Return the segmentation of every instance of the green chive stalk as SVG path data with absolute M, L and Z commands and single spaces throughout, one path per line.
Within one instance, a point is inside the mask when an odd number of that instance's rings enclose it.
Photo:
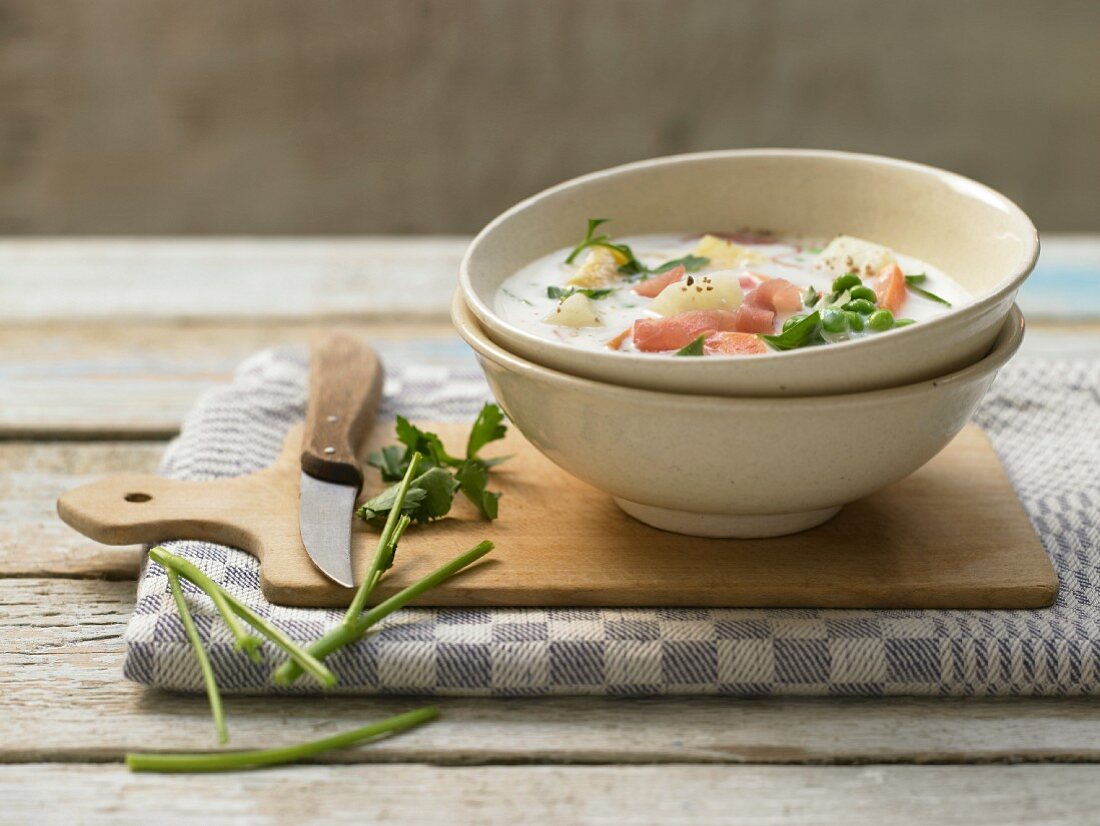
M 345 620 L 307 647 L 307 651 L 316 658 L 323 659 L 334 651 L 359 639 L 372 626 L 430 589 L 436 587 L 488 553 L 493 549 L 493 542 L 483 541 L 470 550 L 459 556 L 422 579 L 390 597 L 365 613 L 358 615 L 351 624 Z M 297 662 L 289 661 L 284 663 L 275 671 L 274 678 L 276 683 L 289 686 L 303 673 Z
M 239 616 L 284 651 L 301 670 L 309 673 L 325 686 L 330 687 L 336 684 L 336 677 L 327 667 L 290 638 L 223 589 L 196 566 L 184 558 L 172 554 L 162 547 L 155 547 L 149 551 L 150 558 L 162 565 L 170 574 L 174 573 L 190 581 L 214 599 L 214 594 L 218 593 L 232 612 Z
M 438 716 L 437 707 L 425 707 L 366 726 L 326 738 L 290 746 L 260 750 L 217 753 L 178 754 L 132 753 L 126 755 L 126 763 L 130 770 L 136 772 L 188 773 L 197 772 L 216 772 L 258 768 L 295 762 L 328 750 L 350 746 L 366 740 L 398 733 L 430 721 Z
M 203 647 L 186 602 L 177 573 L 171 569 L 167 570 L 170 588 L 187 635 L 193 648 L 201 670 L 213 717 L 219 744 L 227 743 L 229 738 L 220 695 L 209 659 Z
M 208 595 L 234 637 L 236 649 L 247 655 L 251 661 L 258 664 L 262 661 L 260 650 L 262 639 L 245 631 L 229 603 L 226 593 L 221 587 L 214 587 L 209 590 L 202 588 Z
M 401 512 L 413 479 L 416 475 L 423 457 L 418 451 L 411 457 L 408 467 L 396 493 L 378 542 L 375 555 L 370 566 L 346 613 L 344 623 L 351 625 L 362 612 L 371 593 L 383 573 L 391 564 L 398 540 L 411 520 Z

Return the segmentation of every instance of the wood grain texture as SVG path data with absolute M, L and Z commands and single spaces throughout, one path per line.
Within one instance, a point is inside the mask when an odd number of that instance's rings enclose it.
M 236 364 L 261 348 L 284 344 L 305 344 L 314 328 L 311 324 L 256 323 L 244 324 L 137 324 L 114 327 L 86 324 L 58 326 L 0 327 L 0 439 L 162 439 L 174 436 L 200 393 L 216 384 L 228 381 Z M 477 370 L 470 350 L 453 332 L 448 322 L 376 325 L 369 321 L 351 327 L 370 339 L 385 364 L 429 364 L 434 367 Z M 1017 358 L 1100 358 L 1100 327 L 1085 324 L 1065 329 L 1031 323 Z
M 15 822 L 100 824 L 145 826 L 154 811 L 159 824 L 300 824 L 323 812 L 326 822 L 350 821 L 407 826 L 438 823 L 507 826 L 523 822 L 543 824 L 696 826 L 700 824 L 783 824 L 787 826 L 865 825 L 964 826 L 1068 825 L 1094 822 L 1100 799 L 1100 766 L 925 767 L 509 766 L 450 768 L 402 765 L 341 767 L 302 766 L 242 774 L 187 776 L 130 775 L 122 766 L 67 766 L 29 765 L 0 767 L 0 791 Z M 201 783 L 201 794 L 185 793 Z
M 836 519 L 810 532 L 769 540 L 707 540 L 673 535 L 644 526 L 620 512 L 609 498 L 558 469 L 513 429 L 495 452 L 513 457 L 494 474 L 503 494 L 500 519 L 487 525 L 463 499 L 456 500 L 455 516 L 409 532 L 401 546 L 401 561 L 377 587 L 376 600 L 385 599 L 486 537 L 498 545 L 492 557 L 425 595 L 420 605 L 532 605 L 780 607 L 1038 607 L 1051 603 L 1058 587 L 1054 571 L 985 436 L 971 427 L 927 466 L 904 481 L 848 507 Z M 277 464 L 252 476 L 198 483 L 137 476 L 108 477 L 62 495 L 57 508 L 67 523 L 99 542 L 128 544 L 186 538 L 217 542 L 246 550 L 261 558 L 261 585 L 267 598 L 279 604 L 343 606 L 354 593 L 321 575 L 301 545 L 297 513 L 300 430 L 291 430 Z M 359 581 L 372 556 L 377 534 L 359 523 L 353 533 L 353 560 Z M 465 435 L 467 425 L 428 425 L 454 448 Z M 367 451 L 393 441 L 388 428 L 376 428 Z
M 134 439 L 167 438 L 178 433 L 181 421 L 202 391 L 229 380 L 240 362 L 264 347 L 295 345 L 304 349 L 312 336 L 325 325 L 320 322 L 259 322 L 139 323 L 107 326 L 91 322 L 23 326 L 0 324 L 0 439 L 26 438 L 101 439 L 123 438 Z M 436 368 L 477 369 L 470 350 L 454 333 L 448 320 L 341 321 L 341 327 L 369 339 L 385 364 L 429 364 Z
M 993 700 L 896 698 L 868 700 L 859 698 L 736 700 L 725 698 L 571 698 L 519 699 L 436 698 L 443 713 L 440 721 L 368 748 L 345 751 L 324 759 L 334 762 L 424 761 L 445 764 L 524 763 L 766 763 L 770 764 L 1037 761 L 1100 761 L 1100 702 L 1091 699 Z M 206 697 L 149 690 L 122 679 L 122 631 L 133 607 L 133 583 L 0 578 L 0 694 L 4 699 L 4 737 L 0 739 L 0 763 L 47 761 L 118 761 L 127 750 L 215 749 Z M 233 747 L 264 747 L 328 735 L 423 704 L 423 699 L 400 697 L 344 697 L 228 696 L 225 700 Z
M 411 240 L 395 238 L 284 238 L 264 240 L 237 238 L 190 240 L 175 238 L 49 239 L 4 239 L 0 244 L 0 322 L 33 322 L 39 319 L 115 322 L 125 319 L 195 321 L 261 319 L 369 319 L 387 322 L 403 317 L 445 319 L 457 277 L 459 262 L 470 239 L 428 235 Z
M 415 237 L 299 238 L 102 238 L 0 238 L 0 322 L 24 324 L 128 321 L 138 325 L 174 321 L 201 326 L 215 320 L 234 322 L 246 329 L 260 323 L 321 320 L 389 325 L 427 320 L 446 322 L 460 262 L 470 237 L 420 236 Z M 1100 318 L 1100 302 L 1086 284 L 1100 272 L 1100 236 L 1045 234 L 1038 268 L 1021 291 L 1020 304 L 1028 318 Z M 123 330 L 102 329 L 104 335 L 127 335 Z M 192 346 L 199 352 L 210 346 L 194 339 Z M 178 334 L 193 338 L 185 327 Z
M 112 472 L 150 472 L 156 467 L 164 447 L 163 442 L 106 442 L 82 443 L 0 442 L 0 576 L 45 576 L 134 578 L 143 554 L 138 546 L 109 547 L 92 541 L 76 533 L 56 517 L 56 499 L 63 491 L 92 480 L 108 469 Z
M 311 345 L 308 405 L 301 444 L 300 465 L 303 471 L 318 479 L 361 488 L 364 476 L 359 457 L 364 437 L 377 418 L 383 389 L 384 373 L 377 355 L 363 338 L 347 332 L 327 332 L 316 336 Z
M 147 822 L 151 810 L 168 823 L 166 799 L 187 822 L 278 821 L 282 815 L 309 817 L 326 807 L 361 819 L 367 788 L 388 783 L 378 770 L 411 769 L 408 793 L 375 819 L 410 823 L 427 814 L 409 809 L 438 774 L 476 791 L 468 800 L 440 793 L 448 815 L 492 823 L 500 811 L 510 822 L 552 809 L 568 821 L 617 822 L 645 806 L 638 818 L 676 822 L 627 780 L 591 766 L 574 766 L 544 786 L 515 774 L 468 781 L 452 767 L 327 765 L 217 778 L 171 778 L 131 777 L 119 766 L 78 765 L 84 761 L 118 761 L 127 749 L 212 747 L 206 698 L 149 691 L 121 680 L 122 630 L 132 608 L 133 582 L 71 579 L 90 576 L 133 577 L 141 554 L 137 547 L 110 548 L 84 539 L 55 519 L 54 500 L 60 492 L 103 473 L 148 472 L 156 465 L 163 443 L 101 441 L 108 436 L 171 435 L 201 389 L 226 379 L 238 360 L 263 346 L 306 341 L 314 329 L 353 307 L 352 328 L 372 335 L 384 360 L 399 357 L 434 363 L 471 363 L 441 319 L 449 294 L 432 293 L 452 272 L 465 240 L 458 239 L 450 265 L 410 263 L 418 295 L 385 289 L 392 281 L 366 259 L 365 282 L 335 244 L 337 294 L 320 294 L 325 272 L 320 248 L 269 291 L 254 261 L 277 272 L 284 246 L 268 257 L 239 248 L 235 265 L 221 268 L 217 255 L 174 265 L 153 243 L 139 251 L 130 243 L 113 245 L 118 257 L 89 255 L 83 241 L 43 244 L 49 267 L 0 257 L 0 434 L 100 441 L 0 442 L 0 684 L 4 736 L 0 741 L 0 822 Z M 843 774 L 794 769 L 760 780 L 755 766 L 734 767 L 752 788 L 746 793 L 725 763 L 867 763 L 1100 761 L 1100 715 L 1093 700 L 781 699 L 739 702 L 720 698 L 479 700 L 443 700 L 441 721 L 400 738 L 328 757 L 343 762 L 678 764 L 654 766 L 645 783 L 691 814 L 695 798 L 722 804 L 714 821 L 787 822 L 792 812 L 824 822 L 858 822 L 869 800 L 883 801 L 865 822 L 935 822 L 1090 822 L 1097 808 L 1091 766 L 983 766 L 973 787 L 963 783 L 961 766 L 943 767 L 930 781 L 920 766 L 868 767 L 862 784 L 843 782 Z M 234 746 L 270 746 L 338 731 L 410 708 L 406 698 L 227 698 Z M 1031 324 L 1021 356 L 1100 357 L 1096 326 L 1046 327 Z M 762 800 L 786 804 L 777 815 Z M 421 265 L 434 274 L 416 282 Z

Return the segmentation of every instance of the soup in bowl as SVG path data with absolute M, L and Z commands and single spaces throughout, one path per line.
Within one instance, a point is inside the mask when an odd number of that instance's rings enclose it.
M 628 165 L 570 181 L 521 203 L 492 222 L 473 242 L 462 264 L 459 288 L 492 341 L 529 360 L 575 375 L 632 387 L 705 395 L 746 396 L 824 395 L 900 385 L 963 368 L 987 353 L 1019 287 L 1034 264 L 1039 242 L 1033 225 L 1013 203 L 979 183 L 925 166 L 871 156 L 808 150 L 745 150 L 681 156 Z
M 738 398 L 655 392 L 584 379 L 525 360 L 493 342 L 460 295 L 456 294 L 451 313 L 457 330 L 475 352 L 496 399 L 519 430 L 541 452 L 566 471 L 614 497 L 621 508 L 643 522 L 669 531 L 700 536 L 749 538 L 781 535 L 808 529 L 829 519 L 845 504 L 868 495 L 907 476 L 933 458 L 964 427 L 1001 367 L 1019 348 L 1024 332 L 1022 315 L 1014 307 L 1002 322 L 989 354 L 963 369 L 895 388 L 845 394 L 791 398 Z

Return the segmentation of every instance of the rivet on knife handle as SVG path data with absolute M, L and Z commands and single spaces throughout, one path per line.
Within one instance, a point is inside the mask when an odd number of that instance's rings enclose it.
M 382 396 L 383 370 L 373 350 L 361 338 L 343 333 L 333 333 L 316 338 L 311 349 L 311 360 L 309 398 L 301 458 L 302 470 L 317 479 L 362 487 L 363 474 L 357 452 L 377 414 Z

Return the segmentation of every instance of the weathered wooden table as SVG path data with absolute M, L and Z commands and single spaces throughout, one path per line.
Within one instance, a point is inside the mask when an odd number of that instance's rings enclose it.
M 130 775 L 120 761 L 128 749 L 207 749 L 213 740 L 205 698 L 149 691 L 121 679 L 122 632 L 133 601 L 140 549 L 101 547 L 75 534 L 54 517 L 57 494 L 103 473 L 150 470 L 198 392 L 227 376 L 237 361 L 265 344 L 306 340 L 311 330 L 335 321 L 372 337 L 382 353 L 451 362 L 470 358 L 450 330 L 445 313 L 465 238 L 361 240 L 33 240 L 0 242 L 0 817 L 2 823 L 297 822 L 329 817 L 369 823 L 926 823 L 1095 822 L 1100 818 L 1100 704 L 1089 700 L 825 700 L 635 699 L 441 700 L 442 720 L 389 741 L 325 756 L 312 765 L 210 777 Z M 1021 297 L 1032 323 L 1021 359 L 1054 353 L 1100 358 L 1100 238 L 1046 238 L 1042 266 Z M 408 698 L 230 698 L 226 701 L 235 747 L 263 747 L 333 733 L 413 706 Z

